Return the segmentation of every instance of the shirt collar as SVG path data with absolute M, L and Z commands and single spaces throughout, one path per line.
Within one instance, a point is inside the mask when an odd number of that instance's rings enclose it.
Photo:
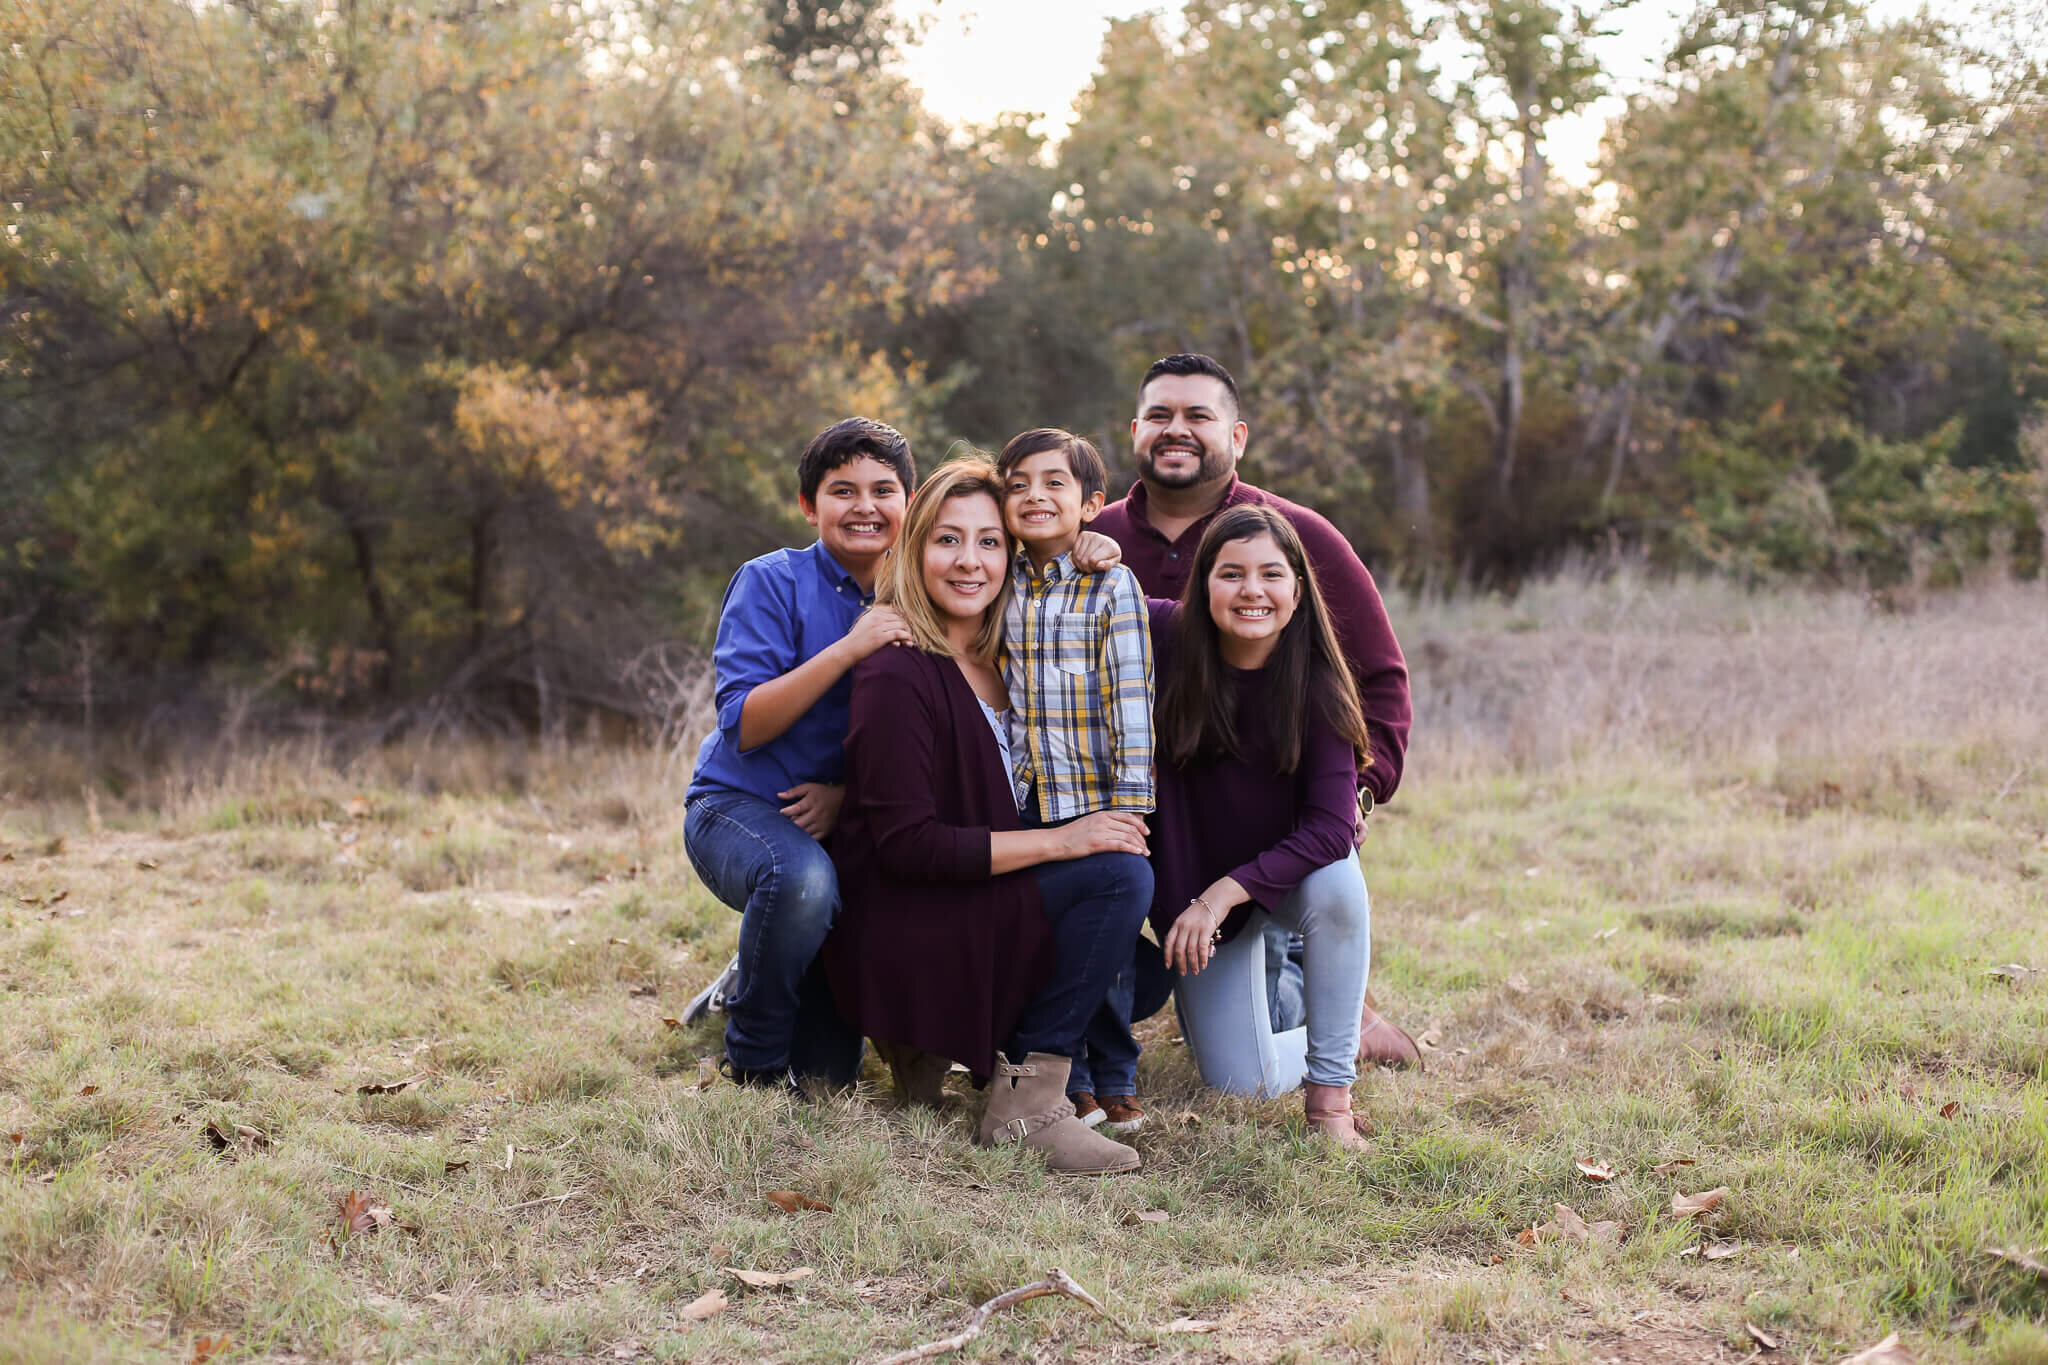
M 1048 582 L 1062 582 L 1075 576 L 1077 572 L 1072 560 L 1072 550 L 1060 554 L 1047 564 L 1044 575 Z M 1013 571 L 1020 585 L 1029 585 L 1035 578 L 1032 562 L 1027 551 L 1019 549 L 1013 562 Z
M 1209 520 L 1223 508 L 1245 502 L 1257 500 L 1256 490 L 1242 481 L 1234 471 L 1217 507 L 1197 520 L 1190 529 L 1204 528 Z M 1162 535 L 1152 524 L 1149 517 L 1149 491 L 1141 478 L 1135 481 L 1127 495 L 1127 511 L 1133 523 L 1156 535 Z
M 836 585 L 841 584 L 849 586 L 864 602 L 872 597 L 872 592 L 861 587 L 858 580 L 841 565 L 820 538 L 812 547 L 813 556 L 819 572 Z

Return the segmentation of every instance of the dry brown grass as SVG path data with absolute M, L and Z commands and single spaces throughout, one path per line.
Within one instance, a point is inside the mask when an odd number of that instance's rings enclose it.
M 499 745 L 393 747 L 336 764 L 310 746 L 225 746 L 159 770 L 106 743 L 89 766 L 72 735 L 0 735 L 0 1362 L 189 1360 L 198 1335 L 232 1331 L 237 1360 L 852 1360 L 945 1334 L 973 1304 L 1061 1263 L 1130 1323 L 1213 1320 L 1214 1335 L 1128 1339 L 1053 1300 L 1005 1314 L 963 1359 L 1414 1363 L 1744 1360 L 1752 1321 L 1787 1343 L 1779 1358 L 1832 1360 L 1896 1327 L 1925 1361 L 2048 1360 L 2048 1288 L 1982 1255 L 1986 1246 L 2048 1244 L 2048 978 L 1987 978 L 1996 963 L 2048 964 L 2048 742 L 2043 739 L 2041 594 L 2002 588 L 1892 616 L 1855 602 L 1613 582 L 1396 611 L 1418 673 L 1418 736 L 1408 782 L 1369 840 L 1378 993 L 1397 1018 L 1442 1034 L 1429 1075 L 1369 1077 L 1358 1099 L 1379 1129 L 1371 1154 L 1344 1160 L 1302 1142 L 1291 1102 L 1236 1102 L 1201 1091 L 1168 1016 L 1147 1026 L 1145 1171 L 1125 1180 L 1055 1184 L 1017 1154 L 973 1148 L 967 1096 L 940 1115 L 889 1110 L 877 1075 L 856 1098 L 807 1107 L 695 1082 L 717 1037 L 660 1023 L 731 951 L 735 919 L 691 882 L 680 845 L 682 765 L 662 751 Z M 1618 1248 L 1520 1247 L 1515 1237 L 1561 1201 L 1627 1230 Z M 1736 1192 L 1709 1232 L 1745 1248 L 1726 1261 L 1679 1256 L 1699 1230 L 1669 1219 L 1671 1193 L 1726 1183 Z M 326 1244 L 336 1193 L 376 1192 L 411 1226 Z M 817 1269 L 797 1290 L 739 1292 L 720 1265 Z M 262 1128 L 271 1145 L 224 1161 L 201 1132 L 208 1122 Z M 760 1198 L 777 1187 L 826 1198 L 833 1212 L 783 1216 Z M 718 1283 L 735 1305 L 701 1325 L 677 1310 Z M 1591 1187 L 1571 1167 L 1579 1155 L 1611 1161 L 1620 1178 Z M 399 1095 L 361 1095 L 360 1083 L 418 1074 Z M 1663 1178 L 1649 1168 L 1679 1154 L 1699 1163 Z

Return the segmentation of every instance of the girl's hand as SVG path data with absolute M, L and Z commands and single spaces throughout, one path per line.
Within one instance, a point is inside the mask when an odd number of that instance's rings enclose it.
M 1170 969 L 1183 974 L 1197 974 L 1208 964 L 1215 952 L 1214 936 L 1225 916 L 1225 912 L 1211 909 L 1199 898 L 1183 910 L 1170 927 L 1162 946 L 1165 960 Z
M 1126 852 L 1142 857 L 1147 855 L 1146 827 L 1141 817 L 1130 812 L 1114 811 L 1098 811 L 1058 828 L 1060 860 L 1068 860 L 1082 858 L 1098 852 Z

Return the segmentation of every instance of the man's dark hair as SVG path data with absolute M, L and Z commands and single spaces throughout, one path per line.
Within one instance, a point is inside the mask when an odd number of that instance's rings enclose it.
M 1052 428 L 1038 428 L 1021 433 L 1006 444 L 997 460 L 998 473 L 1005 480 L 1026 457 L 1057 450 L 1065 454 L 1069 469 L 1081 486 L 1083 502 L 1107 491 L 1107 472 L 1099 451 L 1091 441 L 1065 430 Z
M 1241 402 L 1237 384 L 1228 370 L 1213 358 L 1204 354 L 1180 353 L 1164 357 L 1154 362 L 1146 372 L 1139 388 L 1138 401 L 1142 408 L 1145 390 L 1154 379 L 1163 375 L 1183 376 L 1198 375 L 1210 377 L 1219 381 L 1229 395 L 1233 417 L 1241 412 Z
M 881 422 L 862 417 L 851 417 L 836 423 L 817 434 L 804 449 L 798 464 L 800 495 L 806 503 L 815 504 L 818 489 L 828 473 L 860 457 L 868 456 L 892 468 L 901 480 L 906 497 L 915 487 L 916 470 L 910 443 L 900 432 Z

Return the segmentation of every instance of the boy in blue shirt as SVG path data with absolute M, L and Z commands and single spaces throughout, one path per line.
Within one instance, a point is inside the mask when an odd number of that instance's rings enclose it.
M 821 842 L 835 823 L 844 790 L 843 742 L 848 728 L 852 667 L 878 648 L 913 640 L 894 608 L 869 606 L 878 569 L 899 533 L 916 470 L 908 441 L 893 428 L 866 418 L 848 418 L 814 436 L 798 461 L 800 507 L 819 537 L 809 548 L 777 550 L 743 564 L 726 591 L 715 644 L 717 727 L 702 744 L 686 799 L 685 847 L 692 866 L 713 895 L 742 914 L 736 979 L 726 990 L 725 1066 L 734 1082 L 792 1088 L 797 1077 L 817 1076 L 838 1087 L 858 1077 L 863 1041 L 840 1022 L 816 958 L 840 906 L 835 869 Z

